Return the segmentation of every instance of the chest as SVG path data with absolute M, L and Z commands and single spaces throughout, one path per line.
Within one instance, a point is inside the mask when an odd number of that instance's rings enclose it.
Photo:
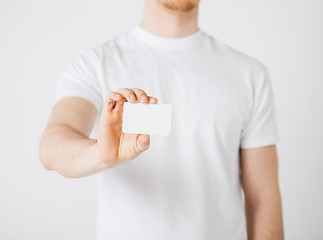
M 244 76 L 237 73 L 227 65 L 212 63 L 212 59 L 202 59 L 198 57 L 187 56 L 187 58 L 173 56 L 171 57 L 161 56 L 157 57 L 152 54 L 147 54 L 143 55 L 138 55 L 119 60 L 118 65 L 116 62 L 105 66 L 104 80 L 107 84 L 107 91 L 116 90 L 123 87 L 143 89 L 147 94 L 158 98 L 159 103 L 173 104 L 173 121 L 179 128 L 194 129 L 203 129 L 203 126 L 208 126 L 208 129 L 223 131 L 227 133 L 233 134 L 238 138 L 243 124 L 243 120 L 249 112 L 250 102 L 250 95 L 244 83 Z

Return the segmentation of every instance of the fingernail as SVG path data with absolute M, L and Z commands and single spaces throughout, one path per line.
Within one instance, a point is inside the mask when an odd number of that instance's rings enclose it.
M 132 93 L 130 96 L 131 99 L 134 99 L 135 97 Z
M 142 95 L 141 98 L 143 100 L 149 99 L 145 96 L 147 95 Z

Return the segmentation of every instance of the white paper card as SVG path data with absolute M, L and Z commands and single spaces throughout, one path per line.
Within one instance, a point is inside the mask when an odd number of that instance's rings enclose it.
M 171 131 L 171 121 L 172 105 L 168 104 L 149 104 L 124 102 L 122 130 L 125 133 L 148 134 L 157 135 L 169 135 Z

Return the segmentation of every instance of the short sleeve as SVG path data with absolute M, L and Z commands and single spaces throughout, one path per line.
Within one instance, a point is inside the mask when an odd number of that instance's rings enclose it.
M 248 115 L 244 123 L 241 136 L 241 148 L 253 148 L 266 146 L 275 144 L 279 142 L 279 137 L 277 125 L 275 105 L 274 95 L 270 76 L 268 71 L 266 67 L 262 64 L 259 65 L 252 75 L 252 85 L 253 91 L 252 102 L 252 106 Z
M 99 113 L 103 104 L 102 93 L 98 77 L 99 62 L 99 58 L 97 54 L 91 49 L 80 49 L 77 53 L 63 68 L 60 73 L 56 87 L 55 97 L 52 107 L 62 98 L 70 96 L 74 96 L 83 98 L 87 100 L 93 104 L 96 108 Z

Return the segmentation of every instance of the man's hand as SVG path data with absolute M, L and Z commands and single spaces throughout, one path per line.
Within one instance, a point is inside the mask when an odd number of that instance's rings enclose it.
M 91 103 L 83 98 L 77 97 L 66 97 L 59 100 L 53 109 L 49 122 L 41 138 L 39 152 L 40 159 L 44 166 L 48 170 L 54 170 L 66 177 L 74 178 L 88 176 L 115 166 L 128 160 L 133 159 L 141 153 L 149 148 L 150 140 L 150 135 L 132 134 L 123 134 L 122 129 L 123 103 L 127 101 L 131 102 L 150 103 L 155 104 L 159 101 L 155 98 L 147 95 L 143 90 L 134 88 L 130 89 L 126 88 L 122 88 L 116 92 L 111 92 L 105 101 L 100 119 L 98 136 L 98 140 L 90 139 L 89 135 L 93 127 L 97 113 L 95 106 Z
M 147 95 L 143 90 L 136 88 L 128 89 L 130 88 L 123 88 L 115 92 L 110 92 L 105 101 L 103 109 L 100 118 L 97 145 L 101 161 L 106 163 L 111 167 L 118 165 L 128 160 L 131 160 L 135 158 L 140 154 L 149 148 L 150 142 L 150 136 L 146 134 L 141 134 L 123 133 L 122 128 L 123 106 L 126 101 L 131 102 L 138 102 L 145 104 L 150 103 L 157 104 L 158 100 L 157 98 Z

